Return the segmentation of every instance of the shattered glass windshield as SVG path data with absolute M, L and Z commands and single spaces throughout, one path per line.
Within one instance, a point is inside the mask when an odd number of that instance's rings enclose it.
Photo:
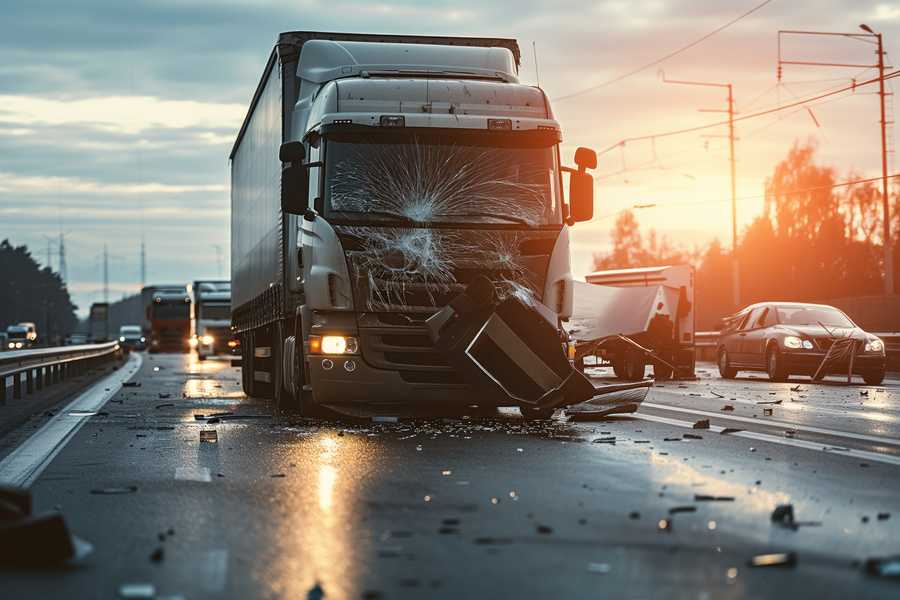
M 358 220 L 363 217 L 367 222 L 445 223 L 484 223 L 527 227 L 561 224 L 559 189 L 554 137 L 537 132 L 432 131 L 416 130 L 335 132 L 327 134 L 325 199 L 329 216 Z

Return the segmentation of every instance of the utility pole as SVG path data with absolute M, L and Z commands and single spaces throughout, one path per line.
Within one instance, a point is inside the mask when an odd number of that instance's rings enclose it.
M 52 271 L 52 245 L 53 239 L 51 236 L 43 235 L 47 243 L 46 256 L 46 261 L 45 266 Z
M 143 234 L 141 238 L 140 253 L 140 281 L 142 289 L 146 284 L 146 259 L 145 242 Z
M 736 217 L 736 171 L 734 122 L 735 110 L 735 105 L 733 93 L 733 84 L 726 83 L 705 82 L 667 79 L 663 73 L 662 79 L 663 83 L 723 88 L 727 89 L 727 109 L 698 109 L 702 112 L 728 113 L 728 128 L 730 171 L 731 206 L 732 244 L 732 284 L 733 302 L 735 310 L 740 307 L 740 275 L 737 251 L 738 239 Z
M 104 302 L 108 304 L 109 296 L 109 284 L 108 261 L 109 261 L 108 248 L 107 244 L 104 244 L 103 257 L 103 292 Z
M 882 33 L 876 33 L 867 25 L 861 23 L 860 28 L 866 33 L 853 33 L 814 31 L 780 30 L 778 34 L 778 60 L 777 79 L 781 82 L 784 65 L 815 66 L 846 68 L 878 69 L 879 77 L 882 189 L 883 227 L 883 239 L 884 295 L 894 294 L 892 238 L 890 223 L 890 206 L 888 172 L 888 155 L 886 107 L 886 95 L 884 80 L 885 65 Z M 806 61 L 783 60 L 782 37 L 789 35 L 808 35 L 841 37 L 877 45 L 877 64 L 860 64 Z
M 59 248 L 59 274 L 63 282 L 67 282 L 67 267 L 65 251 L 65 234 L 60 231 L 58 244 Z

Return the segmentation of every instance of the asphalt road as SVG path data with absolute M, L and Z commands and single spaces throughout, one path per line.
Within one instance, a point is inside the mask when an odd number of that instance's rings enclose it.
M 864 575 L 859 563 L 869 557 L 900 553 L 900 382 L 889 380 L 879 388 L 814 385 L 805 379 L 779 385 L 756 379 L 718 380 L 712 367 L 702 367 L 698 382 L 667 382 L 654 389 L 637 415 L 593 423 L 525 422 L 512 410 L 489 417 L 436 418 L 396 423 L 275 422 L 268 403 L 242 396 L 238 370 L 225 361 L 198 362 L 185 355 L 147 355 L 132 378 L 142 386 L 98 390 L 100 408 L 68 415 L 84 423 L 31 486 L 38 510 L 62 510 L 73 532 L 93 544 L 94 552 L 79 565 L 56 569 L 0 569 L 3 598 L 115 598 L 126 584 L 151 583 L 158 597 L 219 598 L 332 598 L 760 598 L 883 598 L 900 596 L 900 582 Z M 747 562 L 756 554 L 794 551 L 795 566 L 752 568 Z M 780 528 L 769 520 L 775 505 L 792 503 L 800 528 Z M 246 418 L 207 423 L 194 417 L 224 411 Z M 125 494 L 91 493 L 130 486 L 136 490 Z M 712 429 L 694 430 L 692 424 L 709 418 Z M 201 442 L 203 431 L 215 431 L 217 442 Z

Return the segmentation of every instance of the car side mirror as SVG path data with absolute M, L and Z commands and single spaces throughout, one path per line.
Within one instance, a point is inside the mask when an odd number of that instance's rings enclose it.
M 303 163 L 305 156 L 305 150 L 302 143 L 297 141 L 285 142 L 280 148 L 279 157 L 282 161 L 281 194 L 281 206 L 283 212 L 297 215 L 304 214 L 308 207 L 308 199 L 309 177 L 308 170 Z

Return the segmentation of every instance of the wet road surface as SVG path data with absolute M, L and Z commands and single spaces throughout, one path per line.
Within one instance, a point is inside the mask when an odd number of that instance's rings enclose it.
M 186 355 L 146 355 L 133 379 L 142 385 L 113 390 L 101 413 L 90 417 L 32 485 L 37 510 L 61 509 L 73 532 L 94 544 L 95 552 L 78 566 L 52 570 L 1 570 L 5 598 L 116 598 L 123 584 L 152 583 L 158 598 L 305 598 L 319 586 L 325 598 L 520 597 L 575 598 L 745 598 L 749 597 L 882 598 L 900 595 L 900 582 L 865 576 L 857 563 L 869 557 L 900 553 L 900 383 L 889 380 L 879 387 L 814 385 L 803 379 L 781 384 L 746 378 L 725 382 L 707 366 L 696 382 L 666 382 L 654 389 L 637 415 L 593 423 L 525 422 L 512 409 L 490 417 L 437 418 L 395 423 L 275 422 L 268 402 L 243 397 L 239 370 L 223 359 L 198 362 Z M 796 567 L 750 568 L 747 561 L 757 553 L 796 552 Z M 798 520 L 817 523 L 790 529 L 771 524 L 771 510 L 783 503 L 792 503 Z M 229 411 L 242 418 L 209 423 L 194 416 Z M 711 430 L 689 428 L 699 419 L 710 419 Z M 134 486 L 133 493 L 106 494 L 101 492 Z M 216 442 L 200 440 L 203 431 L 215 431 Z

